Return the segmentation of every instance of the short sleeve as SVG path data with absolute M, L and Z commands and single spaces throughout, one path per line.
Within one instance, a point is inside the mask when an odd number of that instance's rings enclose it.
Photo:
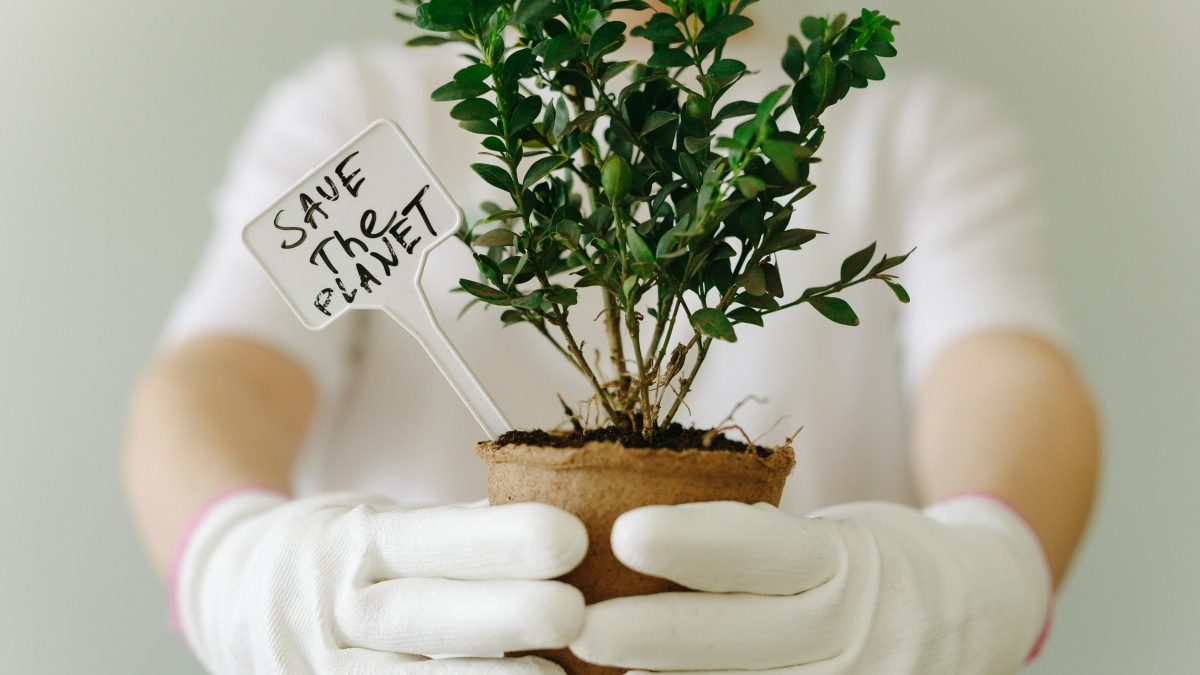
M 1023 136 L 986 96 L 933 78 L 915 83 L 894 121 L 895 131 L 909 167 L 899 205 L 903 245 L 917 249 L 910 262 L 898 270 L 913 300 L 899 315 L 899 338 L 902 345 L 904 382 L 911 392 L 943 349 L 971 335 L 995 330 L 1028 333 L 1058 343 L 1065 341 L 1065 330 L 1056 307 L 1049 270 L 1049 251 L 1043 214 Z
M 200 264 L 184 293 L 177 301 L 162 335 L 163 348 L 170 348 L 190 338 L 206 334 L 233 335 L 259 341 L 281 351 L 305 369 L 325 396 L 340 387 L 349 356 L 353 322 L 344 318 L 321 331 L 312 332 L 303 327 L 243 245 L 240 237 L 243 226 L 305 173 L 359 132 L 369 121 L 354 54 L 343 48 L 329 51 L 271 88 L 257 109 L 232 154 L 226 174 L 213 199 L 214 227 Z

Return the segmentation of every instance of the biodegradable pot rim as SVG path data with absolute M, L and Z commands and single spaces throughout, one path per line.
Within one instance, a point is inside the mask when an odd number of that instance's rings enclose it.
M 635 467 L 641 473 L 679 473 L 760 476 L 767 474 L 790 473 L 796 462 L 794 449 L 789 445 L 772 448 L 770 456 L 762 457 L 756 452 L 737 452 L 721 449 L 694 449 L 678 450 L 663 448 L 629 448 L 616 441 L 590 441 L 581 446 L 562 447 L 520 444 L 504 444 L 490 440 L 477 443 L 476 453 L 486 464 L 503 463 L 533 466 L 548 470 L 572 470 L 577 469 Z

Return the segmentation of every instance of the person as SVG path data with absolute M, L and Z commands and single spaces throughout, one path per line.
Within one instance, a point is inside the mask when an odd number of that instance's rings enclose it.
M 779 508 L 726 503 L 644 508 L 622 516 L 613 531 L 613 550 L 631 568 L 677 581 L 690 591 L 613 600 L 585 607 L 578 591 L 554 579 L 578 564 L 589 543 L 578 519 L 547 504 L 483 506 L 484 469 L 470 451 L 482 433 L 414 341 L 383 315 L 354 311 L 319 333 L 303 329 L 240 243 L 239 229 L 294 181 L 377 117 L 396 119 L 450 191 L 469 210 L 492 195 L 467 169 L 476 141 L 427 96 L 462 64 L 444 49 L 414 50 L 387 44 L 327 52 L 271 89 L 238 144 L 214 202 L 215 228 L 203 261 L 165 328 L 162 345 L 132 397 L 125 463 L 131 506 L 153 565 L 168 583 L 177 627 L 199 660 L 213 673 L 558 673 L 558 666 L 533 656 L 503 657 L 504 653 L 568 646 L 583 659 L 640 672 L 933 673 L 1012 672 L 1035 650 L 1049 625 L 1050 606 L 1087 524 L 1098 468 L 1098 427 L 1050 295 L 1042 219 L 1020 136 L 985 96 L 935 76 L 895 76 L 852 94 L 824 117 L 829 133 L 813 178 L 820 188 L 798 205 L 797 223 L 830 232 L 805 248 L 803 264 L 780 263 L 788 289 L 826 283 L 844 255 L 874 240 L 892 254 L 918 249 L 899 271 L 913 301 L 902 307 L 877 289 L 857 287 L 846 294 L 864 320 L 858 328 L 839 327 L 804 309 L 772 316 L 763 329 L 741 331 L 736 347 L 714 350 L 689 405 L 693 420 L 710 424 L 734 410 L 740 427 L 760 431 L 805 425 L 794 441 L 799 461 Z M 473 310 L 443 324 L 469 363 L 518 427 L 552 427 L 562 422 L 555 396 L 584 398 L 566 365 L 540 355 L 537 335 L 499 327 L 495 313 Z M 464 248 L 450 242 L 433 253 L 423 282 L 444 320 L 464 302 L 447 292 L 474 267 Z M 741 46 L 764 66 L 748 85 L 772 89 L 779 55 L 761 44 Z

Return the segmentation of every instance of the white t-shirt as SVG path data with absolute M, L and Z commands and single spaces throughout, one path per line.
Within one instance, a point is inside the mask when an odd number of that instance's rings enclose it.
M 804 288 L 834 281 L 843 258 L 875 240 L 891 256 L 918 249 L 897 271 L 913 302 L 902 306 L 881 283 L 862 284 L 843 293 L 862 319 L 860 327 L 837 326 L 807 306 L 767 316 L 766 327 L 740 326 L 738 344 L 715 343 L 687 406 L 698 427 L 719 424 L 741 403 L 733 420 L 761 443 L 779 442 L 803 425 L 794 442 L 798 462 L 780 506 L 798 514 L 833 503 L 864 499 L 915 502 L 908 461 L 908 397 L 940 350 L 967 335 L 992 330 L 1024 331 L 1058 341 L 1061 331 L 1048 287 L 1041 217 L 1019 135 L 983 97 L 933 77 L 906 79 L 889 74 L 888 80 L 854 92 L 823 116 L 828 134 L 811 177 L 819 189 L 798 204 L 797 226 L 829 232 L 798 251 L 781 255 L 780 266 L 790 298 Z M 233 153 L 227 175 L 215 198 L 215 229 L 202 263 L 171 317 L 164 337 L 167 346 L 203 333 L 226 333 L 260 340 L 291 356 L 312 375 L 321 395 L 318 416 L 296 477 L 298 495 L 346 488 L 385 494 L 407 504 L 471 501 L 485 496 L 484 468 L 472 450 L 484 434 L 412 337 L 379 312 L 350 312 L 320 333 L 303 329 L 239 241 L 241 227 L 305 173 L 378 117 L 398 121 L 472 222 L 481 200 L 499 198 L 470 169 L 481 138 L 458 128 L 445 104 L 429 102 L 429 93 L 466 63 L 445 48 L 417 49 L 388 44 L 356 50 L 333 49 L 271 89 Z M 526 324 L 501 329 L 497 310 L 475 307 L 456 319 L 466 296 L 449 292 L 460 278 L 478 275 L 466 247 L 452 240 L 433 252 L 423 281 L 442 325 L 515 426 L 553 428 L 565 422 L 556 394 L 573 404 L 590 395 L 579 375 Z M 746 79 L 746 99 L 786 82 L 774 51 L 755 61 L 761 73 Z

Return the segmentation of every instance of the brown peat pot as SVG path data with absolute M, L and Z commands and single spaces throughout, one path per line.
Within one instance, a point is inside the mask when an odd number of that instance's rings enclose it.
M 552 447 L 484 442 L 475 449 L 487 466 L 489 500 L 492 505 L 522 502 L 542 502 L 557 506 L 581 518 L 588 532 L 589 550 L 581 565 L 560 579 L 581 589 L 588 605 L 617 597 L 683 590 L 667 580 L 639 574 L 623 566 L 611 552 L 610 531 L 618 515 L 641 506 L 713 501 L 765 502 L 778 506 L 786 478 L 796 463 L 792 447 L 746 452 L 723 450 L 682 450 L 630 448 L 613 441 L 591 441 L 580 447 Z M 627 669 L 592 665 L 579 660 L 567 649 L 533 652 L 562 665 L 569 675 L 617 675 Z

